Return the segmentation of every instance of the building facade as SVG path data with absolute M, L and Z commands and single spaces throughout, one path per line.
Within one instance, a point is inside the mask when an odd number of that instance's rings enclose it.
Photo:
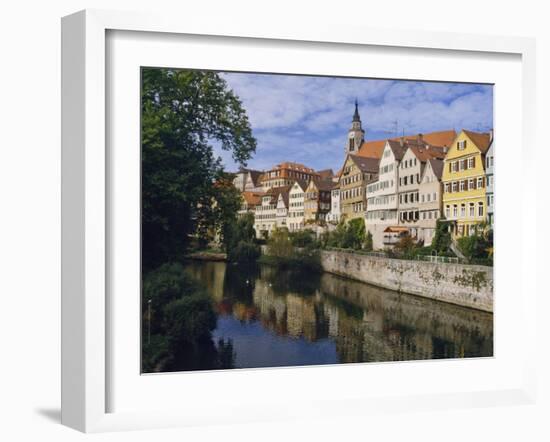
M 241 204 L 240 208 L 237 213 L 237 216 L 240 217 L 244 216 L 246 213 L 255 213 L 256 207 L 261 204 L 262 196 L 265 194 L 262 192 L 253 192 L 245 191 L 241 193 Z
M 323 225 L 327 222 L 327 215 L 331 209 L 331 192 L 334 185 L 330 178 L 326 180 L 310 180 L 305 192 L 304 199 L 304 222 L 305 226 L 314 224 Z
M 289 187 L 280 187 L 276 188 L 272 188 L 262 195 L 260 204 L 256 206 L 255 213 L 254 228 L 256 232 L 256 236 L 259 238 L 266 238 L 270 236 L 273 231 L 277 226 L 277 207 L 280 193 L 289 190 Z
M 367 204 L 366 195 L 366 183 L 371 181 L 378 176 L 379 166 L 379 161 L 374 158 L 368 158 L 360 157 L 356 155 L 348 154 L 344 163 L 339 180 L 340 194 L 340 205 L 341 215 L 346 221 L 357 218 L 363 218 Z
M 262 171 L 241 168 L 235 175 L 233 182 L 234 186 L 240 191 L 243 192 L 247 191 L 250 192 L 259 192 L 263 191 L 263 189 L 260 181 L 263 173 Z
M 387 227 L 399 225 L 398 214 L 398 169 L 401 161 L 406 151 L 403 140 L 399 142 L 391 140 L 387 140 L 380 159 L 379 166 L 378 178 L 366 185 L 367 203 L 365 215 L 366 230 L 373 236 L 373 248 L 380 249 L 392 244 L 384 244 L 384 232 Z
M 419 200 L 418 240 L 422 242 L 425 246 L 431 245 L 437 224 L 437 220 L 442 217 L 442 185 L 441 180 L 444 163 L 444 159 L 429 159 L 426 163 L 421 179 L 419 190 L 420 202 Z
M 304 181 L 297 181 L 290 187 L 289 194 L 289 204 L 287 222 L 287 226 L 290 231 L 302 230 L 305 224 L 304 217 L 304 206 L 305 192 L 307 188 L 307 183 Z
M 487 187 L 486 189 L 487 203 L 487 221 L 490 226 L 493 227 L 494 221 L 494 154 L 495 144 L 493 140 L 487 152 L 485 160 L 485 167 Z
M 277 228 L 287 228 L 287 223 L 289 200 L 289 195 L 290 187 L 286 187 L 281 190 L 278 196 L 277 203 L 276 224 Z
M 289 162 L 285 162 L 275 166 L 274 168 L 264 173 L 260 179 L 263 190 L 266 191 L 273 188 L 288 186 L 292 186 L 297 180 L 306 181 L 306 182 L 313 178 L 318 179 L 319 175 L 316 171 L 299 163 Z
M 445 158 L 442 175 L 443 191 L 443 204 L 444 216 L 450 223 L 450 228 L 453 238 L 470 235 L 476 232 L 479 224 L 486 220 L 487 212 L 487 205 L 485 163 L 486 154 L 492 141 L 490 134 L 462 130 L 452 144 Z
M 432 159 L 444 160 L 447 147 L 440 147 L 431 145 L 425 142 L 421 134 L 419 134 L 417 140 L 405 140 L 403 144 L 407 149 L 398 167 L 398 212 L 399 224 L 408 228 L 410 236 L 414 239 L 419 240 L 420 204 L 421 204 L 420 189 L 421 180 L 428 161 Z
M 327 222 L 334 225 L 339 223 L 341 215 L 340 208 L 340 188 L 338 183 L 334 183 L 333 182 L 334 186 L 331 191 L 331 208 L 327 216 Z

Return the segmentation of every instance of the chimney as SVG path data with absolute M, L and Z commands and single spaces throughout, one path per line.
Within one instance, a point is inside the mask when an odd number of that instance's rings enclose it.
M 400 139 L 400 146 L 403 147 L 405 142 L 404 136 L 401 136 Z
M 423 137 L 422 133 L 419 133 L 417 136 L 417 140 L 419 144 L 423 142 Z
M 446 154 L 448 152 L 448 148 L 445 144 L 445 146 L 443 146 L 443 152 Z

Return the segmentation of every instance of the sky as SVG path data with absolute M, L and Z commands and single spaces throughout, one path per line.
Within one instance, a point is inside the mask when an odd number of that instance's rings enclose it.
M 220 73 L 241 100 L 248 116 L 257 145 L 256 154 L 247 164 L 250 169 L 267 170 L 284 161 L 298 162 L 318 170 L 331 168 L 337 172 L 344 160 L 344 149 L 354 110 L 354 104 L 357 99 L 366 140 L 377 140 L 401 135 L 403 131 L 407 135 L 450 129 L 459 130 L 463 128 L 478 131 L 487 131 L 493 124 L 493 89 L 492 85 L 458 83 L 368 79 L 239 73 Z M 215 147 L 215 151 L 222 159 L 227 171 L 235 171 L 239 168 L 233 161 L 230 154 Z

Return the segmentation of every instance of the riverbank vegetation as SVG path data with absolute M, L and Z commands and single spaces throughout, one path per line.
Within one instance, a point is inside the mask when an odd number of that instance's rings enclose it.
M 285 228 L 276 228 L 267 241 L 266 253 L 259 258 L 260 263 L 276 266 L 282 269 L 296 269 L 307 270 L 311 272 L 320 272 L 321 269 L 319 249 L 317 241 L 312 236 L 312 240 L 305 240 L 306 235 L 310 235 L 307 231 L 298 235 L 293 235 Z M 303 246 L 297 246 L 294 244 L 306 244 Z M 312 231 L 311 235 L 315 235 Z
M 178 263 L 167 263 L 148 273 L 143 282 L 142 323 L 142 372 L 224 368 L 231 368 L 234 360 L 231 342 L 222 341 L 214 344 L 211 333 L 216 325 L 216 316 L 209 298 L 203 288 L 186 274 L 182 265 Z

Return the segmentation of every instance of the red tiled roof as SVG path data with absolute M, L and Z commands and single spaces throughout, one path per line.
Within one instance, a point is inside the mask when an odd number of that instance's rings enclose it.
M 445 130 L 443 131 L 438 131 L 425 134 L 422 134 L 422 140 L 431 145 L 438 146 L 450 146 L 456 137 L 456 132 L 453 130 Z M 373 158 L 380 158 L 382 154 L 385 145 L 386 139 L 382 140 L 368 141 L 363 142 L 357 154 L 358 156 Z M 414 140 L 418 138 L 418 135 L 407 135 L 403 137 L 407 140 Z M 389 138 L 394 141 L 399 141 L 401 137 Z
M 480 133 L 467 130 L 463 129 L 463 131 L 474 143 L 479 149 L 483 154 L 489 149 L 491 142 L 491 137 L 489 133 Z

